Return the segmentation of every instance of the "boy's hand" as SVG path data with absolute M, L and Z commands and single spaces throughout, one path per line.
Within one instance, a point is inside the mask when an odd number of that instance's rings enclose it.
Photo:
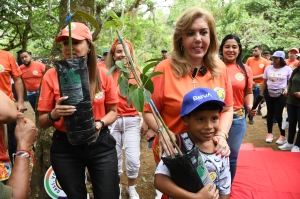
M 194 198 L 203 199 L 218 199 L 219 197 L 219 192 L 217 188 L 216 189 L 216 185 L 213 185 L 213 188 L 212 185 L 213 184 L 208 183 L 207 185 L 203 187 L 200 191 L 196 193 L 196 197 Z
M 165 152 L 167 156 L 169 156 L 171 155 L 169 150 L 171 150 L 171 153 L 175 154 L 176 152 L 172 143 L 167 133 L 164 128 L 163 132 L 160 132 L 158 133 L 159 137 L 158 135 L 159 141 L 159 155 L 160 159 L 162 157 L 162 153 Z M 173 140 L 175 140 L 175 136 L 173 132 L 171 131 L 170 130 L 171 137 L 172 135 Z

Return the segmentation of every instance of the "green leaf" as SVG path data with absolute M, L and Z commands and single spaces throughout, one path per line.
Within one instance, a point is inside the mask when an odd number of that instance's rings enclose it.
M 126 22 L 125 25 L 131 28 L 133 28 L 135 26 L 134 23 L 130 22 Z
M 132 98 L 132 96 L 135 90 L 139 88 L 138 87 L 136 84 L 130 84 L 129 87 L 129 97 Z
M 104 28 L 116 27 L 117 25 L 116 21 L 108 21 L 103 25 L 103 29 Z
M 131 100 L 128 96 L 126 99 L 127 103 L 127 106 L 130 107 L 131 105 Z
M 151 94 L 148 90 L 144 89 L 144 102 L 146 103 L 150 103 L 151 98 Z
M 162 58 L 156 58 L 152 59 L 145 61 L 145 63 L 152 62 L 158 62 L 162 60 Z
M 108 13 L 113 19 L 120 20 L 116 13 L 114 11 L 110 10 L 109 9 Z
M 119 87 L 120 88 L 120 92 L 123 97 L 128 97 L 129 92 L 129 88 L 128 81 L 126 78 L 122 78 L 122 80 Z
M 120 84 L 123 78 L 124 77 L 120 76 L 118 78 L 118 84 Z
M 152 93 L 153 93 L 154 89 L 153 83 L 151 79 L 149 78 L 144 84 L 144 88 Z
M 107 73 L 107 76 L 110 76 L 116 68 L 116 66 L 114 66 L 110 68 Z
M 119 67 L 120 68 L 124 68 L 124 61 L 123 60 L 119 60 L 115 62 L 115 65 Z
M 87 20 L 95 29 L 99 31 L 101 30 L 95 18 L 91 15 L 83 11 L 78 10 L 72 15 L 75 16 L 79 16 Z
M 146 74 L 148 71 L 149 70 L 157 64 L 157 62 L 152 62 L 150 63 L 143 68 L 143 74 Z
M 139 89 L 135 89 L 134 91 L 131 99 L 133 104 L 137 111 L 138 110 L 139 112 L 143 112 L 144 102 L 144 97 L 143 92 L 141 88 L 137 88 Z
M 159 71 L 155 71 L 157 72 L 154 72 L 148 75 L 149 78 L 151 78 L 155 76 L 163 74 L 163 72 Z

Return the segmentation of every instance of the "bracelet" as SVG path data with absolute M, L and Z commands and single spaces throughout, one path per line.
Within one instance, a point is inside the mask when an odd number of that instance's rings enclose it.
M 48 112 L 48 116 L 51 121 L 57 122 L 62 118 L 60 117 L 57 119 L 52 118 L 51 114 L 53 110 L 52 110 Z
M 100 122 L 101 124 L 102 125 L 100 130 L 102 130 L 104 128 L 104 124 L 105 125 L 103 120 L 95 120 L 95 122 Z
M 163 131 L 163 127 L 161 126 L 160 125 L 156 131 L 156 134 L 158 134 L 158 133 Z
M 13 153 L 13 164 L 14 162 L 15 156 L 25 157 L 29 159 L 29 160 L 33 160 L 34 166 L 36 165 L 35 159 L 34 158 L 34 154 L 31 152 L 27 150 L 20 150 L 15 153 Z
M 218 130 L 225 135 L 223 136 L 225 139 L 228 139 L 228 133 L 227 133 L 225 131 L 221 129 L 221 130 Z M 224 137 L 225 136 L 225 137 Z
M 223 137 L 226 141 L 226 137 L 220 134 L 221 135 L 215 135 L 218 136 Z

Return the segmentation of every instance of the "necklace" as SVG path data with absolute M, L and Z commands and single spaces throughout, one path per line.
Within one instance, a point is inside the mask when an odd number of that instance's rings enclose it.
M 195 84 L 197 84 L 197 81 L 195 81 L 195 77 L 196 77 L 199 70 L 199 68 L 194 68 L 193 73 L 191 74 L 189 73 L 192 79 L 191 85 L 192 84 L 193 84 L 193 88 L 195 88 Z

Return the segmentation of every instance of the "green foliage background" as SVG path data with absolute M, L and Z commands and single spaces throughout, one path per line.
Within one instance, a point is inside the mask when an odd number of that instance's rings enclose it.
M 176 20 L 183 10 L 192 6 L 199 6 L 211 11 L 216 20 L 218 37 L 220 42 L 224 36 L 230 33 L 236 34 L 240 37 L 243 47 L 244 60 L 251 55 L 252 47 L 259 44 L 263 46 L 264 50 L 269 50 L 272 52 L 278 49 L 283 49 L 286 53 L 290 47 L 300 47 L 299 43 L 300 31 L 298 23 L 300 19 L 300 0 L 189 0 L 173 0 L 168 7 L 162 7 L 161 1 L 147 0 L 92 0 L 90 5 L 92 6 L 90 12 L 94 13 L 101 30 L 95 31 L 94 38 L 98 53 L 101 54 L 105 49 L 109 49 L 113 41 L 117 37 L 116 28 L 107 28 L 103 25 L 112 19 L 108 12 L 112 10 L 117 13 L 118 17 L 122 17 L 123 11 L 123 22 L 128 25 L 123 29 L 123 36 L 132 42 L 138 59 L 140 63 L 152 58 L 161 57 L 161 48 L 167 48 L 170 52 L 172 49 L 172 36 Z M 59 1 L 55 0 L 44 1 L 40 0 L 9 0 L 11 1 L 0 0 L 0 48 L 11 51 L 15 55 L 17 50 L 26 49 L 33 52 L 34 57 L 47 57 L 53 54 L 54 43 L 54 39 L 64 22 L 61 20 L 65 18 L 62 13 L 62 6 L 66 4 L 66 0 Z M 71 8 L 71 13 L 76 8 Z

